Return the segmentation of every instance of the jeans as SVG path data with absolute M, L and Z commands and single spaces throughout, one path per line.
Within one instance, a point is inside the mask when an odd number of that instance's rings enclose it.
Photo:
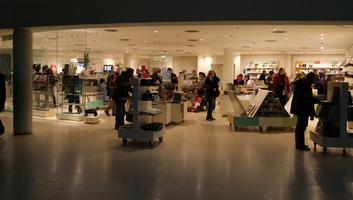
M 215 108 L 215 103 L 216 97 L 215 97 L 211 95 L 207 94 L 206 98 L 207 100 L 207 118 L 205 119 L 209 119 L 213 118 L 212 115 L 212 113 Z
M 305 144 L 305 134 L 304 134 L 306 129 L 308 125 L 308 122 L 309 116 L 305 115 L 297 115 L 297 123 L 295 133 L 295 137 L 296 147 L 303 147 Z
M 115 120 L 116 118 L 115 128 L 119 128 L 124 125 L 125 109 L 125 102 L 127 101 L 118 100 L 116 102 L 115 100 L 116 108 L 116 113 Z

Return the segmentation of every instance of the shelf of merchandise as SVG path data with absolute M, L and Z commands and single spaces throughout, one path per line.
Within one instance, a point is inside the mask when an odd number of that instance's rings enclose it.
M 310 62 L 296 61 L 295 64 L 296 73 L 303 72 L 306 74 L 315 70 L 321 71 L 325 71 L 326 75 L 339 75 L 339 72 L 343 70 L 343 67 L 340 67 L 337 61 L 323 62 L 315 63 L 315 61 Z
M 126 145 L 128 139 L 145 140 L 149 140 L 150 145 L 153 145 L 155 140 L 159 139 L 159 143 L 163 141 L 163 137 L 165 133 L 165 129 L 164 124 L 161 130 L 155 130 L 157 131 L 150 130 L 146 130 L 142 129 L 142 126 L 153 122 L 153 117 L 161 113 L 161 111 L 157 109 L 152 109 L 152 101 L 143 101 L 142 98 L 143 93 L 152 88 L 154 86 L 147 86 L 141 85 L 141 79 L 133 79 L 133 104 L 132 102 L 133 109 L 133 123 L 122 127 L 118 131 L 118 138 L 122 138 L 124 146 Z M 151 113 L 147 115 L 147 113 Z
M 33 116 L 46 118 L 47 117 L 51 117 L 56 116 L 54 112 L 49 109 L 54 106 L 51 98 L 49 94 L 48 78 L 46 74 L 36 73 L 35 75 L 34 73 L 33 84 L 33 112 Z
M 250 79 L 258 79 L 260 74 L 261 74 L 263 70 L 270 71 L 276 71 L 276 70 L 278 67 L 278 61 L 276 60 L 272 60 L 271 62 L 263 61 L 250 61 L 245 69 L 246 70 L 245 74 L 249 75 Z

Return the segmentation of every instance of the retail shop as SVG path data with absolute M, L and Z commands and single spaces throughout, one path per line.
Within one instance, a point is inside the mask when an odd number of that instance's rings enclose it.
M 135 70 L 135 78 L 147 79 L 156 76 L 157 84 L 144 81 L 134 83 L 134 94 L 140 98 L 133 98 L 133 103 L 125 106 L 131 122 L 138 127 L 158 123 L 164 126 L 172 123 L 181 124 L 189 111 L 196 112 L 204 110 L 198 94 L 199 71 L 206 73 L 210 70 L 214 70 L 221 81 L 219 85 L 222 94 L 217 100 L 220 112 L 229 119 L 231 125 L 237 127 L 245 126 L 268 127 L 295 127 L 296 121 L 289 113 L 289 108 L 279 103 L 270 91 L 265 81 L 271 72 L 275 74 L 283 67 L 291 83 L 301 75 L 316 71 L 333 80 L 343 79 L 348 58 L 353 54 L 350 47 L 353 38 L 351 25 L 340 26 L 332 25 L 172 25 L 149 26 L 114 26 L 107 28 L 65 29 L 46 31 L 36 29 L 33 34 L 33 112 L 33 116 L 51 120 L 61 120 L 74 121 L 82 123 L 97 124 L 102 120 L 103 111 L 109 103 L 109 97 L 107 91 L 109 86 L 108 75 L 113 69 L 122 72 L 131 67 Z M 12 74 L 13 70 L 12 55 L 12 31 L 5 31 L 1 33 L 0 48 L 0 67 L 8 76 L 8 92 L 7 110 L 12 112 Z M 244 85 L 234 84 L 240 73 L 247 78 Z M 165 130 L 155 136 L 151 136 L 149 140 L 161 138 Z M 177 78 L 174 84 L 170 74 L 175 74 Z M 260 80 L 263 72 L 264 79 Z M 156 127 L 159 131 L 164 128 Z M 292 95 L 288 94 L 288 101 Z M 314 95 L 319 91 L 314 90 Z

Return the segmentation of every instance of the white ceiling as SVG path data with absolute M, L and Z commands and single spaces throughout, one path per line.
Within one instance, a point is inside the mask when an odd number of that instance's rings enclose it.
M 236 53 L 280 52 L 283 53 L 344 53 L 349 46 L 353 43 L 353 25 L 198 25 L 190 25 L 184 26 L 180 25 L 170 26 L 143 26 L 88 29 L 65 30 L 45 32 L 38 32 L 34 33 L 34 48 L 37 49 L 67 51 L 82 51 L 86 49 L 93 52 L 101 52 L 111 56 L 120 55 L 127 51 L 139 56 L 158 55 L 203 55 L 207 56 L 214 55 L 222 55 L 224 48 L 233 48 Z M 286 31 L 286 33 L 272 33 L 274 29 Z M 184 30 L 197 30 L 200 32 L 194 33 L 188 33 Z M 117 30 L 117 32 L 107 32 L 106 29 L 110 29 Z M 130 39 L 130 41 L 123 41 L 120 39 Z M 323 40 L 320 38 L 323 32 Z M 198 41 L 188 41 L 194 39 Z M 323 51 L 319 47 L 324 47 Z

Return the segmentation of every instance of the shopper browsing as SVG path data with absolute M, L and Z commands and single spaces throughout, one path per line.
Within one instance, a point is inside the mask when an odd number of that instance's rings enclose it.
M 115 128 L 116 130 L 120 128 L 120 127 L 124 125 L 125 109 L 125 104 L 127 100 L 131 101 L 131 97 L 130 94 L 132 94 L 132 81 L 134 69 L 128 68 L 125 72 L 124 71 L 118 79 L 118 83 L 117 86 L 114 90 L 112 96 L 113 94 L 113 99 L 115 103 L 116 107 L 116 119 Z
M 46 64 L 44 67 L 43 65 L 43 70 L 44 74 L 48 75 L 47 76 L 48 86 L 48 92 L 50 96 L 52 99 L 53 107 L 56 107 L 56 98 L 54 92 L 54 88 L 56 83 L 56 79 L 54 74 L 52 70 L 53 69 L 50 69 Z
M 265 84 L 267 85 L 268 89 L 268 90 L 272 91 L 273 79 L 274 72 L 272 71 L 270 71 L 267 78 L 266 77 Z
M 244 85 L 243 75 L 241 74 L 239 74 L 235 80 L 233 82 L 234 85 Z
M 290 86 L 289 82 L 288 77 L 285 72 L 284 68 L 280 68 L 278 73 L 273 77 L 273 81 L 272 90 L 276 95 L 279 99 L 283 107 L 286 103 L 287 102 L 287 98 L 290 94 Z
M 210 70 L 205 81 L 206 92 L 207 106 L 207 115 L 206 120 L 209 121 L 216 120 L 212 117 L 212 113 L 215 108 L 215 105 L 216 97 L 218 97 L 220 93 L 218 89 L 218 85 L 220 81 L 220 80 L 216 75 L 215 71 L 211 70 Z
M 107 78 L 107 86 L 106 84 L 107 95 L 108 95 L 110 100 L 109 104 L 104 111 L 107 116 L 110 116 L 110 110 L 112 110 L 112 115 L 115 116 L 115 114 L 116 110 L 114 101 L 112 99 L 112 91 L 115 89 L 117 82 L 119 76 L 118 69 L 117 67 L 113 67 L 109 74 Z
M 3 75 L 0 70 L 0 113 L 4 111 L 5 107 L 6 96 L 5 79 L 4 73 Z M 3 135 L 5 131 L 5 128 L 2 123 L 1 118 L 0 121 L 0 135 Z
M 259 78 L 260 82 L 261 80 L 264 81 L 266 80 L 266 70 L 263 70 L 263 71 L 260 76 Z
M 320 102 L 314 98 L 312 92 L 312 87 L 315 81 L 315 73 L 309 73 L 305 78 L 297 80 L 294 84 L 294 94 L 291 106 L 291 113 L 297 116 L 297 122 L 295 134 L 295 141 L 297 150 L 303 150 L 308 151 L 311 149 L 305 144 L 304 135 L 308 123 L 309 115 L 313 120 L 314 112 L 314 104 Z

